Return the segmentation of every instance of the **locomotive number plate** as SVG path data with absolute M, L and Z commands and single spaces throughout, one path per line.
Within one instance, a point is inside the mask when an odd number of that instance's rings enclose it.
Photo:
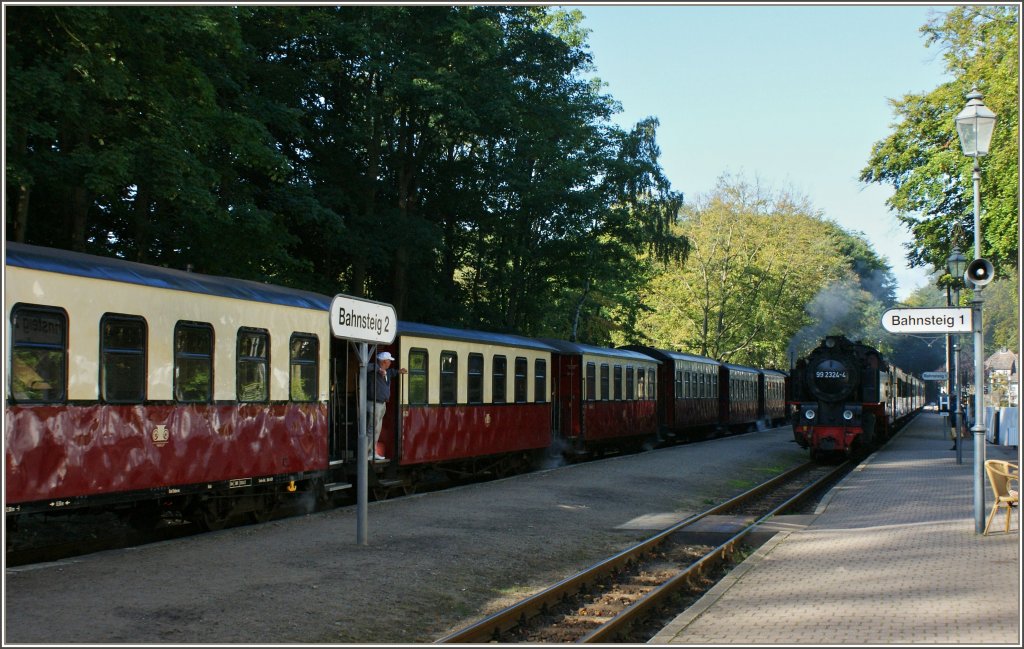
M 816 372 L 816 378 L 830 378 L 847 379 L 849 374 L 845 371 L 826 370 L 824 371 L 820 370 Z

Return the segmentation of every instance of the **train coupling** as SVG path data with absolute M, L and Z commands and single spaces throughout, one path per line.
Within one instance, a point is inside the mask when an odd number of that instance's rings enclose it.
M 293 479 L 292 481 L 290 481 L 286 487 L 286 489 L 289 493 L 293 493 L 297 491 L 297 487 L 296 483 Z

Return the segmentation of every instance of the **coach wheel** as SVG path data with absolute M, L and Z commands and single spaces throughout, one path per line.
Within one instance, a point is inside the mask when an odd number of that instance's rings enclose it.
M 131 527 L 140 531 L 150 531 L 155 528 L 162 518 L 160 509 L 157 503 L 153 502 L 141 503 L 132 510 L 128 518 L 128 522 Z
M 228 505 L 226 499 L 216 498 L 210 498 L 201 503 L 198 508 L 198 522 L 206 531 L 216 531 L 224 528 L 228 520 L 230 513 L 230 505 Z
M 266 493 L 254 497 L 255 507 L 250 513 L 251 520 L 255 523 L 263 523 L 270 520 L 277 506 L 277 499 L 274 493 Z

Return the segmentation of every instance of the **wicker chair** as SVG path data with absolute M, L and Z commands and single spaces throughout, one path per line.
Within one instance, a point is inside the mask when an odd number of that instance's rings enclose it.
M 990 526 L 1000 507 L 1006 507 L 1006 514 L 1005 533 L 1010 531 L 1011 514 L 1013 507 L 1019 506 L 1019 468 L 1017 464 L 999 460 L 986 460 L 985 465 L 986 472 L 994 494 L 995 501 L 984 530 L 983 535 L 987 535 Z

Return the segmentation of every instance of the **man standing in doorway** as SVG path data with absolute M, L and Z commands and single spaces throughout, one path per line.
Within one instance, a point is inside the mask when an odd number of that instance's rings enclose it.
M 367 367 L 367 388 L 368 392 L 366 403 L 368 426 L 372 425 L 374 432 L 370 458 L 374 461 L 385 461 L 387 458 L 377 454 L 376 446 L 381 432 L 383 419 L 390 396 L 391 381 L 400 374 L 406 374 L 407 370 L 403 368 L 397 370 L 390 367 L 395 359 L 387 350 L 376 354 L 376 363 L 370 363 Z

